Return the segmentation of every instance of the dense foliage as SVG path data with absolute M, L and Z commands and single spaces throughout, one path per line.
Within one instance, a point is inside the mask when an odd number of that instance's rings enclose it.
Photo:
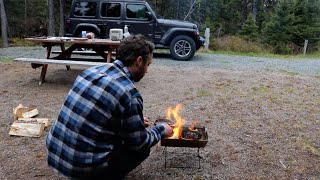
M 320 0 L 147 0 L 154 8 L 160 17 L 184 20 L 192 21 L 199 25 L 201 34 L 203 34 L 206 27 L 211 29 L 211 36 L 220 40 L 224 39 L 229 36 L 242 38 L 246 41 L 265 45 L 273 48 L 274 52 L 281 53 L 290 53 L 301 52 L 305 39 L 309 39 L 309 50 L 317 51 L 319 47 L 320 29 Z M 48 22 L 48 1 L 40 0 L 4 0 L 8 21 L 9 37 L 20 37 L 46 34 Z M 55 13 L 56 35 L 58 35 L 59 27 L 59 1 L 54 1 Z M 71 0 L 65 0 L 65 17 L 69 14 Z

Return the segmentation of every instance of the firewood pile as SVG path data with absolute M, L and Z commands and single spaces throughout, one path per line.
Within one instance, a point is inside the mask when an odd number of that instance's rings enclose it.
M 10 128 L 9 135 L 15 136 L 36 137 L 41 137 L 45 128 L 48 128 L 49 124 L 49 119 L 47 118 L 39 118 L 35 117 L 40 113 L 36 107 L 26 107 L 21 104 L 20 103 L 17 107 L 13 108 L 13 117 L 14 121 Z

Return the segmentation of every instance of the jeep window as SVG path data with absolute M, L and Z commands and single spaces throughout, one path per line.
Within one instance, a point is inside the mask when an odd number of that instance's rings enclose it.
M 96 15 L 96 11 L 97 3 L 95 2 L 77 2 L 75 3 L 74 14 L 76 16 L 94 16 Z
M 101 16 L 104 17 L 120 17 L 121 13 L 121 4 L 119 3 L 102 3 L 101 12 Z
M 127 5 L 127 18 L 132 18 L 143 19 L 147 19 L 146 12 L 148 12 L 148 10 L 146 6 L 145 5 L 133 4 L 129 4 L 131 5 Z

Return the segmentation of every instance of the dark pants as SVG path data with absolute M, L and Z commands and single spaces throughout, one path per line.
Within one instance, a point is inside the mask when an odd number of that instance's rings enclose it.
M 108 163 L 109 164 L 107 168 L 102 168 L 94 170 L 93 172 L 87 175 L 81 177 L 81 179 L 92 179 L 96 180 L 97 179 L 116 180 L 120 180 L 125 178 L 125 176 L 139 165 L 149 156 L 150 150 L 143 152 L 132 151 L 123 149 L 118 152 L 114 153 Z

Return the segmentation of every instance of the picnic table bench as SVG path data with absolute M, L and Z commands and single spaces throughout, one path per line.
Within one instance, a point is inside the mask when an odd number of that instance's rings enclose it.
M 46 48 L 46 53 L 45 58 L 17 58 L 13 61 L 20 62 L 24 62 L 31 63 L 33 68 L 42 67 L 40 77 L 39 85 L 41 85 L 45 80 L 48 64 L 62 64 L 67 66 L 67 70 L 69 70 L 71 65 L 84 65 L 88 66 L 101 65 L 112 62 L 112 52 L 117 49 L 120 44 L 120 41 L 113 41 L 106 39 L 98 39 L 76 38 L 54 37 L 40 37 L 36 38 L 26 38 L 26 39 L 39 44 Z M 71 58 L 72 54 L 94 54 L 102 57 L 102 59 L 82 58 Z M 52 46 L 60 46 L 61 51 L 54 52 L 59 55 L 51 58 L 52 51 Z M 89 48 L 93 50 L 82 53 L 76 50 L 80 48 Z M 66 48 L 66 45 L 70 45 L 70 46 Z
M 105 62 L 101 62 L 87 61 L 83 61 L 65 60 L 48 59 L 32 58 L 17 58 L 13 61 L 20 62 L 34 63 L 39 64 L 54 64 L 71 65 L 77 65 L 94 66 L 103 65 L 107 63 Z

